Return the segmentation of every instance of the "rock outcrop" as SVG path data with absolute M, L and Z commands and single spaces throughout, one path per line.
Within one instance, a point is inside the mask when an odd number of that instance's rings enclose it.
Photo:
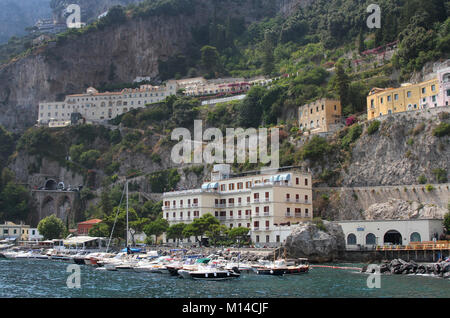
M 307 258 L 312 262 L 327 262 L 332 261 L 338 258 L 340 252 L 345 249 L 345 238 L 341 226 L 327 221 L 323 221 L 323 227 L 310 222 L 306 222 L 293 226 L 291 235 L 287 237 L 285 244 L 286 250 L 289 256 L 295 258 Z
M 385 219 L 394 220 L 423 219 L 438 219 L 443 218 L 447 210 L 443 208 L 430 204 L 426 204 L 424 205 L 418 202 L 408 202 L 403 200 L 391 199 L 388 202 L 372 205 L 364 212 L 365 220 L 381 220 Z
M 386 261 L 379 268 L 379 274 L 392 274 L 396 275 L 403 274 L 429 274 L 438 276 L 444 278 L 450 278 L 450 261 L 444 261 L 433 264 L 417 264 L 416 262 L 412 261 L 407 262 L 401 259 L 395 259 L 390 262 Z M 362 270 L 362 272 L 369 272 L 374 273 L 378 271 L 374 268 L 371 268 L 370 271 L 366 265 Z

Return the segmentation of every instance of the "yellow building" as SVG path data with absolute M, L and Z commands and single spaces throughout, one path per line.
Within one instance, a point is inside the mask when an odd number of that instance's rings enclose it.
M 5 224 L 0 224 L 0 236 L 2 239 L 9 238 L 19 238 L 19 240 L 23 241 L 27 241 L 29 236 L 30 227 L 29 225 L 19 224 L 19 225 L 12 222 L 5 222 Z
M 376 118 L 380 116 L 412 110 L 424 109 L 438 107 L 439 83 L 438 78 L 417 84 L 404 84 L 398 88 L 388 88 L 384 89 L 378 88 L 373 88 L 370 92 L 367 98 L 367 104 L 368 120 Z
M 311 174 L 293 170 L 289 170 L 282 172 L 272 172 L 257 174 L 245 174 L 237 176 L 230 175 L 229 165 L 215 165 L 211 180 L 198 189 L 163 193 L 163 215 L 170 225 L 181 223 L 190 223 L 208 213 L 212 214 L 223 224 L 229 228 L 238 227 L 249 227 L 253 242 L 265 244 L 271 243 L 276 245 L 283 242 L 287 235 L 278 231 L 282 224 L 289 224 L 313 219 L 312 194 L 312 179 Z
M 335 131 L 340 127 L 341 123 L 342 110 L 340 100 L 325 99 L 325 98 L 302 106 L 298 108 L 299 129 L 311 134 L 323 133 Z

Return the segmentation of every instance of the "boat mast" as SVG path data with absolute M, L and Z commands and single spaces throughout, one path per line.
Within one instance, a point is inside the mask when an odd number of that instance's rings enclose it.
M 129 206 L 128 193 L 128 180 L 126 183 L 126 246 L 128 249 L 129 243 L 129 228 L 128 211 Z

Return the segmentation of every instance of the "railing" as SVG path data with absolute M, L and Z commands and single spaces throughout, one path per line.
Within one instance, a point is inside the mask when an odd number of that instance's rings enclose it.
M 259 203 L 259 199 L 254 199 L 254 203 Z
M 286 213 L 285 216 L 288 217 L 292 217 L 291 213 Z
M 412 242 L 408 245 L 407 246 L 399 245 L 393 245 L 377 246 L 376 249 L 378 251 L 384 251 L 407 250 L 450 250 L 450 241 L 436 241 L 436 243 L 432 242 Z
M 302 218 L 301 213 L 295 213 L 295 217 L 297 218 L 301 218 L 301 216 Z

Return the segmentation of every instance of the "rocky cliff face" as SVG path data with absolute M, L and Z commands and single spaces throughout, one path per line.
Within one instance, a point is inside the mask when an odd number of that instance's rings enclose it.
M 442 169 L 446 171 L 448 179 L 450 170 L 450 136 L 438 137 L 433 136 L 433 129 L 442 122 L 449 122 L 450 107 L 443 107 L 430 110 L 409 112 L 383 118 L 379 131 L 371 135 L 364 133 L 355 144 L 352 151 L 352 159 L 350 165 L 341 173 L 343 186 L 359 186 L 400 185 L 417 184 L 419 176 L 424 175 L 429 183 L 438 183 L 433 170 Z
M 323 221 L 325 231 L 318 228 L 318 226 L 310 222 L 301 223 L 292 227 L 292 234 L 286 238 L 285 246 L 289 257 L 298 258 L 307 258 L 313 262 L 325 262 L 332 261 L 338 258 L 340 252 L 345 249 L 345 237 L 342 229 L 340 225 L 325 221 Z
M 261 12 L 267 16 L 268 12 L 276 13 L 276 8 L 283 8 L 295 0 L 287 1 L 241 1 L 227 0 L 223 1 L 197 0 L 195 3 L 194 14 L 183 14 L 176 16 L 160 16 L 130 20 L 124 24 L 84 34 L 57 45 L 53 43 L 47 47 L 39 49 L 32 54 L 8 64 L 0 66 L 0 124 L 11 130 L 22 130 L 36 123 L 39 101 L 61 100 L 65 94 L 79 93 L 90 86 L 98 86 L 107 83 L 122 83 L 131 82 L 137 76 L 150 76 L 157 79 L 158 73 L 158 59 L 164 60 L 177 53 L 185 51 L 192 38 L 191 27 L 207 24 L 217 11 L 221 13 L 221 18 L 243 16 L 250 22 L 264 17 Z
M 443 219 L 446 212 L 448 212 L 446 209 L 429 204 L 424 205 L 418 202 L 410 202 L 394 199 L 390 199 L 388 202 L 371 205 L 364 213 L 365 220 L 384 220 L 382 219 L 397 220 L 422 219 Z

